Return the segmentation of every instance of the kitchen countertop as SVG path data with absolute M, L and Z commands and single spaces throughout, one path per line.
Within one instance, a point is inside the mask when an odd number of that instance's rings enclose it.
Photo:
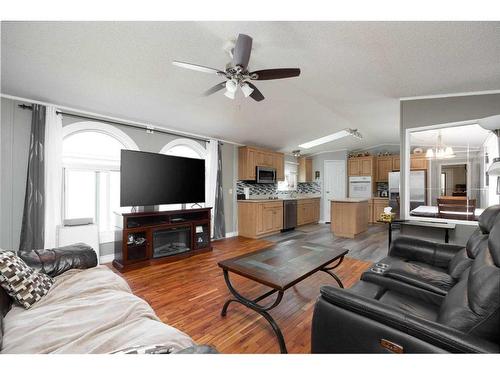
M 281 202 L 287 200 L 294 200 L 315 199 L 319 199 L 322 197 L 318 196 L 300 196 L 302 197 L 290 198 L 292 197 L 287 197 L 276 199 L 269 199 L 265 198 L 255 199 L 241 200 L 237 200 L 237 202 L 253 203 L 272 202 Z
M 355 203 L 368 202 L 370 198 L 336 198 L 334 199 L 330 199 L 331 202 L 348 203 Z

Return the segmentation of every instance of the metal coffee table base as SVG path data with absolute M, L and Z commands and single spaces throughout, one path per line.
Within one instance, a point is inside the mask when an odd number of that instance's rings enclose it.
M 256 312 L 265 318 L 270 324 L 277 337 L 281 353 L 284 354 L 288 353 L 283 335 L 279 327 L 268 311 L 278 306 L 282 299 L 284 294 L 284 290 L 273 289 L 258 297 L 252 300 L 246 298 L 236 291 L 230 282 L 228 269 L 223 271 L 225 281 L 229 291 L 233 294 L 234 298 L 226 300 L 221 312 L 221 316 L 225 317 L 227 314 L 227 310 L 231 302 L 238 302 Z M 340 279 L 332 270 L 338 267 L 342 262 L 344 257 L 340 257 L 336 265 L 329 267 L 325 267 L 319 270 L 329 274 L 329 275 L 333 277 L 341 288 L 345 288 L 344 287 Z M 258 302 L 276 293 L 278 293 L 276 300 L 272 303 L 265 306 L 259 305 Z

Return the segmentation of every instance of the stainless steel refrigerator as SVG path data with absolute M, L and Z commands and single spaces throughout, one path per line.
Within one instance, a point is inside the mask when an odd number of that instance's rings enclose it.
M 420 170 L 416 171 L 411 171 L 409 184 L 410 188 L 410 210 L 422 205 L 426 205 L 426 171 Z M 389 204 L 393 209 L 393 210 L 399 217 L 400 207 L 400 172 L 389 172 Z

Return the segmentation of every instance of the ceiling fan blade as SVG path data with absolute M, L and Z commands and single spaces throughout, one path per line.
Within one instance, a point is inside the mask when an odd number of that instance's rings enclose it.
M 247 82 L 247 83 L 253 90 L 253 91 L 250 95 L 253 99 L 259 102 L 260 101 L 264 100 L 265 98 L 258 88 L 250 82 Z
M 221 90 L 226 88 L 226 81 L 224 81 L 212 87 L 203 93 L 204 96 L 208 96 L 213 94 Z
M 294 77 L 299 76 L 301 72 L 299 68 L 280 68 L 276 69 L 268 69 L 256 71 L 250 73 L 251 79 L 258 80 L 267 80 L 280 79 Z M 255 76 L 257 78 L 252 78 Z
M 216 74 L 221 75 L 219 74 L 225 75 L 225 73 L 217 69 L 212 68 L 194 64 L 183 62 L 173 60 L 172 64 L 179 67 L 193 70 L 211 74 Z
M 252 39 L 250 36 L 243 34 L 239 34 L 233 51 L 233 61 L 232 59 L 233 66 L 241 66 L 244 71 L 247 67 L 250 57 L 252 45 Z

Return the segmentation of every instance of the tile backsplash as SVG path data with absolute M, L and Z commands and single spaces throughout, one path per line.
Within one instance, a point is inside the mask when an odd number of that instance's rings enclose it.
M 290 191 L 277 190 L 277 184 L 263 184 L 251 183 L 243 181 L 238 181 L 236 186 L 237 194 L 244 194 L 244 188 L 246 187 L 250 188 L 250 195 L 271 195 L 288 194 L 292 192 Z M 317 194 L 321 193 L 321 188 L 319 182 L 310 182 L 306 183 L 298 183 L 296 192 L 299 194 Z

